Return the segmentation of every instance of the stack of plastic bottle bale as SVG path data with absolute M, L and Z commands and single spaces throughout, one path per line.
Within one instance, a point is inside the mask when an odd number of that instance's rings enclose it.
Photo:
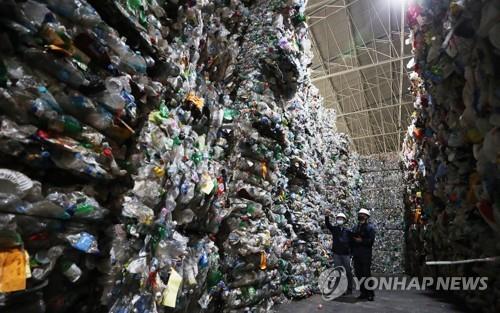
M 121 31 L 136 39 L 144 53 L 148 52 L 142 39 L 147 37 L 154 45 L 155 63 L 150 72 L 151 84 L 162 96 L 160 102 L 153 102 L 154 108 L 145 116 L 136 142 L 129 153 L 133 182 L 133 187 L 122 198 L 122 224 L 115 225 L 113 231 L 114 239 L 110 254 L 111 273 L 107 279 L 108 284 L 102 301 L 110 307 L 110 312 L 130 312 L 134 310 L 156 312 L 168 308 L 200 310 L 210 302 L 212 292 L 222 286 L 218 285 L 222 278 L 218 261 L 219 256 L 214 236 L 227 212 L 227 178 L 223 169 L 228 133 L 221 129 L 228 100 L 228 89 L 220 88 L 225 74 L 231 75 L 228 63 L 234 56 L 229 53 L 225 64 L 215 58 L 216 54 L 223 58 L 220 46 L 229 34 L 224 25 L 215 26 L 220 15 L 213 6 L 205 5 L 206 12 L 202 13 L 199 5 L 177 5 L 165 2 L 150 5 L 131 1 L 124 3 L 93 3 L 100 14 L 117 27 L 126 22 L 131 26 Z M 205 23 L 211 23 L 214 27 L 209 34 L 203 32 Z
M 370 156 L 365 156 L 360 159 L 360 171 L 363 178 L 362 193 L 362 206 L 372 211 L 370 220 L 375 226 L 377 233 L 374 248 L 372 271 L 376 273 L 391 274 L 398 274 L 403 273 L 404 261 L 403 251 L 404 245 L 404 213 L 403 196 L 404 192 L 403 185 L 403 172 L 399 162 L 400 156 L 395 153 L 389 153 Z
M 406 141 L 405 156 L 409 171 L 413 173 L 413 179 L 423 183 L 413 188 L 414 193 L 409 195 L 408 201 L 414 214 L 411 223 L 425 223 L 421 237 L 425 245 L 425 260 L 458 261 L 497 256 L 499 251 L 498 240 L 500 236 L 500 195 L 498 191 L 500 184 L 499 158 L 500 146 L 499 82 L 500 74 L 497 64 L 500 49 L 498 16 L 500 11 L 497 1 L 446 1 L 438 2 L 415 1 L 409 5 L 408 17 L 415 56 L 411 63 L 413 91 L 416 97 L 414 123 L 410 128 L 410 139 Z M 422 259 L 420 272 L 435 273 L 440 276 L 488 277 L 488 289 L 484 291 L 461 291 L 460 295 L 476 310 L 487 312 L 498 312 L 500 308 L 499 268 L 492 262 L 433 266 L 425 266 Z
M 327 253 L 320 240 L 322 234 L 321 225 L 325 222 L 321 211 L 325 206 L 322 187 L 323 183 L 323 170 L 324 148 L 323 135 L 333 128 L 327 124 L 323 124 L 322 116 L 325 112 L 321 105 L 321 100 L 315 87 L 308 85 L 298 94 L 289 103 L 287 118 L 291 134 L 290 142 L 291 160 L 291 165 L 287 175 L 289 179 L 286 197 L 288 210 L 287 216 L 292 237 L 291 248 L 287 256 L 287 266 L 283 273 L 283 282 L 284 290 L 287 296 L 296 298 L 311 295 L 317 289 L 317 278 L 326 265 Z
M 281 294 L 280 279 L 278 268 L 281 255 L 286 246 L 287 236 L 273 217 L 273 208 L 275 199 L 286 186 L 285 172 L 288 165 L 287 158 L 284 154 L 288 129 L 284 124 L 283 107 L 287 96 L 295 92 L 296 86 L 289 84 L 294 84 L 297 77 L 293 72 L 293 67 L 286 67 L 286 52 L 279 50 L 277 39 L 282 36 L 284 31 L 276 27 L 276 20 L 281 17 L 278 12 L 281 8 L 282 2 L 260 2 L 248 8 L 247 16 L 249 25 L 246 32 L 242 35 L 240 53 L 237 58 L 235 68 L 238 73 L 232 109 L 240 113 L 234 122 L 233 134 L 234 142 L 229 155 L 230 183 L 229 188 L 231 211 L 218 235 L 222 241 L 221 264 L 224 272 L 227 289 L 222 295 L 225 312 L 265 312 L 270 310 L 274 304 L 274 298 Z
M 430 96 L 425 89 L 423 81 L 417 73 L 411 72 L 411 83 L 412 95 L 416 98 L 415 105 L 415 110 L 412 116 L 412 121 L 409 126 L 404 139 L 401 156 L 403 164 L 403 182 L 404 186 L 403 199 L 404 203 L 405 231 L 406 235 L 405 242 L 406 247 L 405 256 L 405 271 L 414 275 L 423 276 L 429 274 L 429 268 L 422 266 L 425 259 L 425 247 L 426 243 L 423 238 L 427 227 L 426 222 L 427 218 L 422 213 L 423 196 L 422 189 L 425 184 L 425 168 L 422 157 L 423 147 L 414 135 L 415 126 L 422 123 L 419 101 Z
M 343 134 L 338 134 L 331 121 L 335 119 L 335 113 L 331 110 L 312 106 L 317 118 L 313 125 L 304 121 L 303 124 L 307 127 L 305 133 L 310 132 L 317 134 L 316 141 L 309 139 L 309 144 L 301 143 L 306 146 L 310 158 L 316 160 L 310 166 L 308 173 L 310 180 L 300 189 L 301 193 L 294 194 L 295 200 L 293 206 L 300 221 L 297 233 L 305 242 L 304 246 L 307 256 L 305 264 L 298 267 L 308 274 L 299 276 L 307 279 L 294 288 L 295 297 L 308 295 L 317 291 L 317 279 L 320 273 L 328 266 L 331 259 L 331 235 L 325 226 L 325 213 L 330 210 L 335 214 L 344 212 L 351 217 L 359 204 L 359 185 L 360 179 L 356 162 L 356 155 L 350 151 L 350 140 Z M 350 222 L 355 222 L 351 218 Z
M 106 217 L 120 186 L 127 183 L 123 176 L 126 157 L 124 144 L 131 136 L 139 113 L 132 90 L 145 73 L 146 61 L 137 55 L 121 40 L 116 32 L 103 23 L 93 9 L 84 3 L 52 1 L 42 2 L 30 1 L 22 2 L 2 1 L 0 34 L 2 42 L 0 50 L 0 108 L 1 184 L 1 252 L 2 276 L 0 284 L 2 312 L 65 312 L 72 309 L 78 312 L 89 312 L 99 307 L 98 298 L 99 287 L 94 279 L 106 272 L 106 241 L 104 231 L 112 223 Z
M 316 88 L 306 79 L 300 86 L 294 98 L 289 101 L 287 112 L 287 119 L 291 135 L 290 142 L 292 154 L 290 168 L 288 172 L 289 184 L 289 191 L 286 195 L 289 210 L 288 219 L 293 232 L 292 249 L 289 251 L 292 261 L 285 272 L 284 288 L 287 295 L 291 297 L 303 297 L 318 291 L 317 277 L 328 265 L 328 255 L 331 245 L 331 237 L 324 227 L 324 209 L 330 207 L 341 208 L 342 197 L 332 195 L 336 192 L 345 193 L 344 201 L 352 194 L 356 184 L 354 176 L 357 171 L 349 150 L 350 143 L 346 136 L 337 133 L 335 125 L 336 116 L 334 110 L 323 108 L 323 101 Z M 304 40 L 299 43 L 305 52 L 302 56 L 302 61 L 293 63 L 301 65 L 297 68 L 300 74 L 307 71 L 307 64 L 311 64 L 311 57 L 309 49 L 310 41 Z M 343 174 L 331 170 L 341 162 L 340 150 L 346 155 L 345 164 L 341 165 Z M 288 50 L 291 40 L 280 39 L 280 45 Z
M 325 149 L 324 180 L 324 193 L 327 206 L 325 208 L 334 215 L 340 213 L 344 213 L 347 217 L 346 228 L 353 228 L 357 223 L 357 213 L 361 204 L 361 188 L 363 181 L 359 169 L 359 156 L 350 150 L 351 144 L 350 138 L 345 134 L 334 132 L 323 134 L 326 146 Z M 324 247 L 327 248 L 331 257 L 332 236 L 324 223 L 324 213 L 322 219 L 323 233 L 320 237 Z
M 327 201 L 334 214 L 342 213 L 346 214 L 348 221 L 348 225 L 353 226 L 357 223 L 357 213 L 359 209 L 361 198 L 362 177 L 359 170 L 359 155 L 350 150 L 351 144 L 350 138 L 345 134 L 334 132 L 325 134 L 326 151 L 324 187 Z
M 323 163 L 337 137 L 331 136 L 334 117 L 320 110 L 322 101 L 309 82 L 310 46 L 304 21 L 304 1 L 233 1 L 229 4 L 209 1 L 163 1 L 31 0 L 22 2 L 4 1 L 0 4 L 0 53 L 1 165 L 17 171 L 1 170 L 1 270 L 20 273 L 17 277 L 3 276 L 0 280 L 0 307 L 7 312 L 89 312 L 101 309 L 107 312 L 161 312 L 170 311 L 209 312 L 268 312 L 289 282 L 285 270 L 305 274 L 297 281 L 309 283 L 302 294 L 310 294 L 325 258 L 320 229 L 325 196 Z M 305 259 L 311 268 L 303 269 Z M 354 184 L 335 181 L 341 186 Z

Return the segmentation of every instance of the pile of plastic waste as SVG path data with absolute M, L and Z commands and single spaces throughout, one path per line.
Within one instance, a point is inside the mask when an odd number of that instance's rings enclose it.
M 64 312 L 74 306 L 81 306 L 88 310 L 98 308 L 100 304 L 92 299 L 97 292 L 94 277 L 107 272 L 102 266 L 105 256 L 102 250 L 103 243 L 101 230 L 106 227 L 105 219 L 109 212 L 94 198 L 88 195 L 96 192 L 87 186 L 67 186 L 63 188 L 35 181 L 20 172 L 8 169 L 0 169 L 0 226 L 1 242 L 0 258 L 2 266 L 2 274 L 0 284 L 4 306 L 1 312 Z M 61 288 L 68 290 L 61 294 Z
M 282 282 L 284 292 L 288 297 L 299 298 L 318 292 L 318 276 L 330 263 L 331 236 L 324 223 L 325 210 L 340 212 L 354 211 L 359 202 L 360 177 L 357 170 L 356 155 L 350 151 L 350 141 L 346 135 L 336 133 L 335 125 L 330 122 L 335 119 L 335 111 L 322 107 L 322 101 L 315 87 L 301 88 L 289 103 L 287 115 L 288 124 L 291 135 L 290 146 L 292 153 L 292 163 L 287 175 L 289 188 L 283 194 L 286 203 L 280 203 L 280 209 L 284 211 L 289 225 L 283 224 L 287 233 L 291 235 L 291 248 L 283 255 Z
M 317 276 L 328 263 L 329 234 L 323 228 L 323 208 L 354 208 L 359 198 L 359 175 L 347 136 L 336 134 L 334 112 L 323 108 L 320 95 L 309 79 L 309 67 L 312 58 L 305 20 L 305 1 L 163 1 L 31 0 L 20 2 L 8 0 L 0 3 L 0 166 L 6 169 L 0 170 L 0 254 L 2 270 L 17 269 L 18 278 L 0 278 L 0 307 L 7 312 L 168 312 L 266 312 L 286 297 L 303 297 L 317 291 Z
M 442 276 L 488 276 L 488 288 L 486 292 L 472 291 L 460 293 L 475 310 L 480 308 L 485 312 L 497 312 L 500 308 L 497 300 L 500 295 L 498 266 L 491 262 L 434 266 L 425 266 L 424 261 L 459 261 L 498 256 L 500 201 L 498 190 L 500 183 L 499 158 L 500 126 L 498 82 L 500 73 L 497 66 L 499 50 L 498 16 L 500 9 L 496 1 L 446 1 L 438 2 L 414 1 L 409 7 L 408 18 L 415 57 L 407 66 L 413 71 L 411 75 L 412 91 L 415 97 L 415 113 L 405 141 L 403 156 L 406 167 L 408 217 L 409 227 L 409 246 L 416 248 L 415 253 L 410 259 L 418 260 L 409 267 L 416 273 L 431 273 Z
M 362 178 L 361 201 L 363 207 L 371 210 L 371 214 L 370 221 L 376 226 L 376 237 L 373 249 L 373 254 L 372 271 L 376 273 L 393 274 L 400 274 L 404 272 L 404 237 L 405 239 L 404 226 L 405 222 L 404 215 L 404 202 L 403 204 L 404 193 L 403 172 L 400 166 L 399 156 L 395 153 L 391 154 L 383 154 L 371 156 L 365 156 L 360 159 L 359 166 Z
M 316 88 L 308 87 L 303 94 L 299 94 L 289 103 L 287 118 L 291 134 L 290 142 L 291 164 L 287 174 L 289 187 L 283 194 L 286 217 L 289 224 L 285 226 L 291 235 L 291 247 L 284 259 L 286 267 L 282 270 L 284 291 L 287 296 L 298 298 L 307 296 L 317 291 L 317 278 L 327 264 L 329 247 L 324 246 L 322 241 L 324 233 L 321 226 L 325 223 L 322 209 L 326 206 L 323 187 L 325 152 L 320 149 L 325 143 L 322 136 L 333 128 L 322 120 L 328 115 L 321 105 Z
M 363 177 L 360 171 L 361 165 L 359 156 L 350 150 L 351 143 L 350 139 L 347 135 L 335 132 L 329 132 L 324 134 L 325 141 L 330 143 L 326 149 L 325 172 L 324 176 L 325 196 L 334 213 L 343 213 L 347 216 L 349 224 L 353 226 L 357 223 L 357 214 L 361 204 Z

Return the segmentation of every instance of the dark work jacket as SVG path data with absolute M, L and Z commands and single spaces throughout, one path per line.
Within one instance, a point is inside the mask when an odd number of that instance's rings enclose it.
M 374 226 L 370 223 L 365 223 L 363 224 L 359 224 L 352 229 L 352 236 L 360 236 L 362 240 L 361 242 L 357 242 L 352 238 L 351 246 L 352 250 L 352 255 L 355 257 L 363 257 L 372 258 L 372 248 L 375 238 L 375 230 Z
M 345 255 L 350 255 L 350 243 L 351 235 L 350 230 L 342 226 L 337 225 L 335 226 L 332 225 L 329 220 L 329 216 L 325 215 L 325 224 L 332 234 L 333 237 L 332 250 L 334 254 Z

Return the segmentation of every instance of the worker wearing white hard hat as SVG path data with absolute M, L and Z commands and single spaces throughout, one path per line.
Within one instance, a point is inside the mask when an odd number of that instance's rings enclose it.
M 347 221 L 347 216 L 343 213 L 339 213 L 335 215 L 336 224 L 332 225 L 330 222 L 330 212 L 325 212 L 325 223 L 327 227 L 330 231 L 333 237 L 332 243 L 333 261 L 335 267 L 343 266 L 347 275 L 348 283 L 347 290 L 345 294 L 352 294 L 352 285 L 353 278 L 351 266 L 351 260 L 350 247 L 351 239 L 352 235 L 350 231 L 345 225 Z
M 336 219 L 338 224 L 340 220 L 341 221 L 340 224 L 342 224 L 346 222 L 347 220 L 347 218 L 345 214 L 344 213 L 340 213 L 336 215 Z
M 368 221 L 371 214 L 369 210 L 363 208 L 358 211 L 358 225 L 353 228 L 352 232 L 353 234 L 352 239 L 352 246 L 353 261 L 356 275 L 359 280 L 363 279 L 368 282 L 368 278 L 371 277 L 372 248 L 375 238 L 375 227 Z M 360 288 L 361 294 L 357 299 L 366 299 L 370 301 L 374 301 L 374 295 L 373 288 L 366 288 L 365 284 L 361 284 Z
M 362 208 L 364 209 L 360 209 L 358 213 L 358 215 L 361 214 L 368 215 L 366 216 L 370 217 L 370 211 L 366 209 Z

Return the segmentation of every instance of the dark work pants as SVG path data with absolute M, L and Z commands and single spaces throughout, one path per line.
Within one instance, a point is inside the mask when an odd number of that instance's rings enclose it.
M 361 295 L 366 297 L 370 296 L 374 296 L 374 290 L 367 290 L 365 285 L 365 281 L 371 276 L 371 256 L 354 256 L 353 259 L 355 274 L 357 278 L 361 285 L 360 287 Z M 362 284 L 361 282 L 361 278 L 365 278 Z
M 333 257 L 333 262 L 335 267 L 342 266 L 345 270 L 347 275 L 348 283 L 348 292 L 352 292 L 352 287 L 353 279 L 351 267 L 351 259 L 350 255 L 344 255 L 334 254 Z

